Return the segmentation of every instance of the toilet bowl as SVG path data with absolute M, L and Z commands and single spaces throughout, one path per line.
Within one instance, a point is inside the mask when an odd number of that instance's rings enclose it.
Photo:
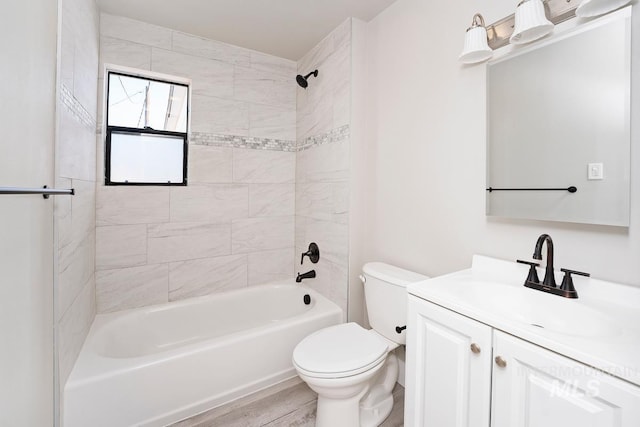
M 318 395 L 318 405 L 316 419 L 316 427 L 331 426 L 377 426 L 390 414 L 393 404 L 391 393 L 397 379 L 398 369 L 397 359 L 392 352 L 398 345 L 381 336 L 372 330 L 367 330 L 355 323 L 346 323 L 321 330 L 305 338 L 294 350 L 293 362 L 298 374 Z
M 365 286 L 365 295 L 369 312 L 369 319 L 373 329 L 368 330 L 355 323 L 347 323 L 326 328 L 307 336 L 294 348 L 293 363 L 299 375 L 318 395 L 316 427 L 374 427 L 380 425 L 392 410 L 393 404 L 392 392 L 398 377 L 399 365 L 394 350 L 405 342 L 405 330 L 396 331 L 396 326 L 406 326 L 406 285 L 428 277 L 381 263 L 369 263 L 364 266 L 362 279 Z

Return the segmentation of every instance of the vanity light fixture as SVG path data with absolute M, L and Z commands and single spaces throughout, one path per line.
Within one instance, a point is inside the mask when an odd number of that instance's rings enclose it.
M 589 18 L 605 14 L 615 10 L 629 3 L 632 0 L 585 0 L 576 8 L 576 16 L 583 18 Z
M 465 35 L 464 49 L 459 58 L 460 61 L 466 64 L 471 64 L 485 61 L 492 57 L 493 51 L 488 44 L 488 38 L 484 20 L 482 15 L 476 13 L 473 18 L 471 27 L 468 28 Z
M 518 5 L 515 14 L 515 25 L 513 33 L 510 38 L 510 42 L 515 45 L 524 44 L 537 40 L 552 32 L 555 25 L 547 19 L 544 6 L 542 0 L 522 0 Z
M 518 5 L 516 13 L 505 17 L 489 25 L 485 24 L 480 14 L 474 15 L 472 26 L 467 30 L 464 49 L 459 58 L 461 62 L 468 64 L 485 61 L 492 56 L 492 51 L 510 44 L 522 44 L 534 41 L 551 32 L 555 25 L 575 17 L 578 5 L 592 3 L 600 5 L 604 3 L 613 4 L 609 9 L 620 7 L 631 0 L 522 0 Z

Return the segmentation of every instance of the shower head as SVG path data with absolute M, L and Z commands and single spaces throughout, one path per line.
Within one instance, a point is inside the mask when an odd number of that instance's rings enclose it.
M 299 75 L 297 75 L 296 80 L 300 87 L 304 88 L 305 90 L 308 86 L 308 78 L 312 75 L 316 78 L 318 74 L 318 70 L 314 70 L 316 71 L 311 72 L 305 76 Z

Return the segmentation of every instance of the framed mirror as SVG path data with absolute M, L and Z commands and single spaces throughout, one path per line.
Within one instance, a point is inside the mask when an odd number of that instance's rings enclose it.
M 524 49 L 516 49 L 505 56 L 489 63 L 487 71 L 487 108 L 488 114 L 486 211 L 489 216 L 623 226 L 629 226 L 630 166 L 630 113 L 631 11 L 630 7 L 581 25 Z

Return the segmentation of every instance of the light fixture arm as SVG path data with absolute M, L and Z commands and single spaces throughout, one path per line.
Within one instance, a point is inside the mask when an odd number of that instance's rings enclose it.
M 515 14 L 511 14 L 487 26 L 488 40 L 489 46 L 494 50 L 510 44 L 509 40 L 513 32 L 513 28 L 515 23 Z M 583 0 L 544 0 L 543 3 L 546 11 L 547 18 L 555 25 L 573 18 L 576 16 L 576 10 Z M 523 0 L 519 5 L 527 1 Z
M 480 13 L 476 13 L 473 17 L 472 21 L 472 25 L 471 28 L 480 27 L 485 27 L 485 22 L 483 17 Z

